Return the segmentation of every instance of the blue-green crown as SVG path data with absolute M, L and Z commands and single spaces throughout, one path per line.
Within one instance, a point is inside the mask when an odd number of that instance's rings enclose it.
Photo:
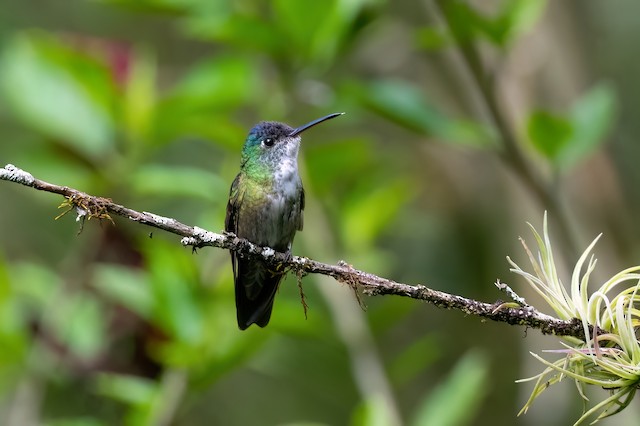
M 284 123 L 269 121 L 264 121 L 255 125 L 250 131 L 245 142 L 245 149 L 250 148 L 261 143 L 264 140 L 270 138 L 276 141 L 291 134 L 294 129 Z

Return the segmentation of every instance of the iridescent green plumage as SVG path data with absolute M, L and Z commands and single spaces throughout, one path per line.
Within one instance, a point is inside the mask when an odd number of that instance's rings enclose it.
M 251 129 L 243 148 L 240 173 L 236 177 L 231 187 L 224 229 L 261 246 L 270 247 L 280 252 L 289 252 L 296 232 L 303 227 L 304 192 L 298 172 L 297 159 L 300 142 L 300 133 L 316 124 L 342 114 L 336 113 L 322 118 L 295 129 L 279 122 L 261 122 Z M 261 259 L 238 256 L 235 252 L 231 252 L 234 275 L 238 326 L 243 330 L 255 323 L 262 327 L 268 325 L 276 292 L 284 272 L 270 266 Z

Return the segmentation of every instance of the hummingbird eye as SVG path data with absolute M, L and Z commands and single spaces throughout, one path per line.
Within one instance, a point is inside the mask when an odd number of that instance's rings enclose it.
M 271 138 L 265 138 L 262 143 L 266 146 L 269 147 L 273 146 L 275 141 Z

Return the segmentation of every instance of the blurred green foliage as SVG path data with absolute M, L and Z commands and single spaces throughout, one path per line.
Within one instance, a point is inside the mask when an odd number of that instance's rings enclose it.
M 569 171 L 578 162 L 597 149 L 611 127 L 614 115 L 615 95 L 609 86 L 602 85 L 594 88 L 577 100 L 566 116 L 557 116 L 545 110 L 533 111 L 528 119 L 527 132 L 533 146 L 556 167 L 560 170 Z
M 510 252 L 525 220 L 538 220 L 546 206 L 530 204 L 536 191 L 525 183 L 505 184 L 505 172 L 519 176 L 498 160 L 507 149 L 504 131 L 487 112 L 488 96 L 500 97 L 501 79 L 526 91 L 524 82 L 498 72 L 519 44 L 558 14 L 571 13 L 573 5 L 549 5 L 543 0 L 505 0 L 481 7 L 466 1 L 386 2 L 381 0 L 279 1 L 125 0 L 90 2 L 78 0 L 64 3 L 7 2 L 0 20 L 0 124 L 3 129 L 0 162 L 17 164 L 37 177 L 213 230 L 221 229 L 230 184 L 238 168 L 240 150 L 248 129 L 259 120 L 280 120 L 296 125 L 332 111 L 347 111 L 347 116 L 305 136 L 300 160 L 307 197 L 305 228 L 294 244 L 294 253 L 333 263 L 342 258 L 356 267 L 400 281 L 422 283 L 475 298 L 497 299 L 490 283 L 507 272 L 504 256 Z M 10 425 L 182 425 L 309 424 L 394 425 L 541 424 L 540 417 L 514 418 L 528 390 L 512 383 L 521 375 L 521 330 L 477 321 L 407 300 L 390 298 L 366 299 L 366 312 L 359 309 L 351 290 L 313 276 L 303 279 L 310 315 L 306 321 L 293 278 L 283 284 L 268 329 L 236 330 L 229 253 L 208 248 L 194 255 L 173 237 L 116 219 L 116 224 L 87 222 L 81 235 L 71 213 L 54 222 L 56 197 L 3 183 L 0 191 L 0 423 Z M 551 180 L 580 173 L 581 164 L 599 154 L 616 121 L 617 91 L 566 58 L 573 77 L 589 81 L 573 91 L 550 86 L 548 97 L 533 95 L 510 120 L 520 149 L 539 170 L 554 169 Z M 611 203 L 628 210 L 640 207 L 621 201 L 640 178 L 624 161 L 635 148 L 616 139 L 621 171 L 620 197 L 592 214 L 610 227 L 617 254 L 638 252 L 628 238 L 640 230 L 612 213 Z M 564 424 L 578 412 L 577 399 L 554 411 L 553 423 Z M 612 188 L 587 185 L 584 193 L 606 194 Z M 446 60 L 460 48 L 472 62 Z M 578 49 L 568 41 L 549 49 Z M 473 74 L 484 87 L 473 87 Z M 600 205 L 597 194 L 589 205 Z

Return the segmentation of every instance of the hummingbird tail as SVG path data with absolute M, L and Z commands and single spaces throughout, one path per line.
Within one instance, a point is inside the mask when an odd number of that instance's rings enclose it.
M 265 262 L 254 259 L 237 259 L 237 273 L 235 281 L 235 293 L 238 327 L 242 330 L 244 330 L 254 323 L 261 327 L 265 327 L 269 322 L 277 289 L 283 276 L 282 272 L 271 270 Z

